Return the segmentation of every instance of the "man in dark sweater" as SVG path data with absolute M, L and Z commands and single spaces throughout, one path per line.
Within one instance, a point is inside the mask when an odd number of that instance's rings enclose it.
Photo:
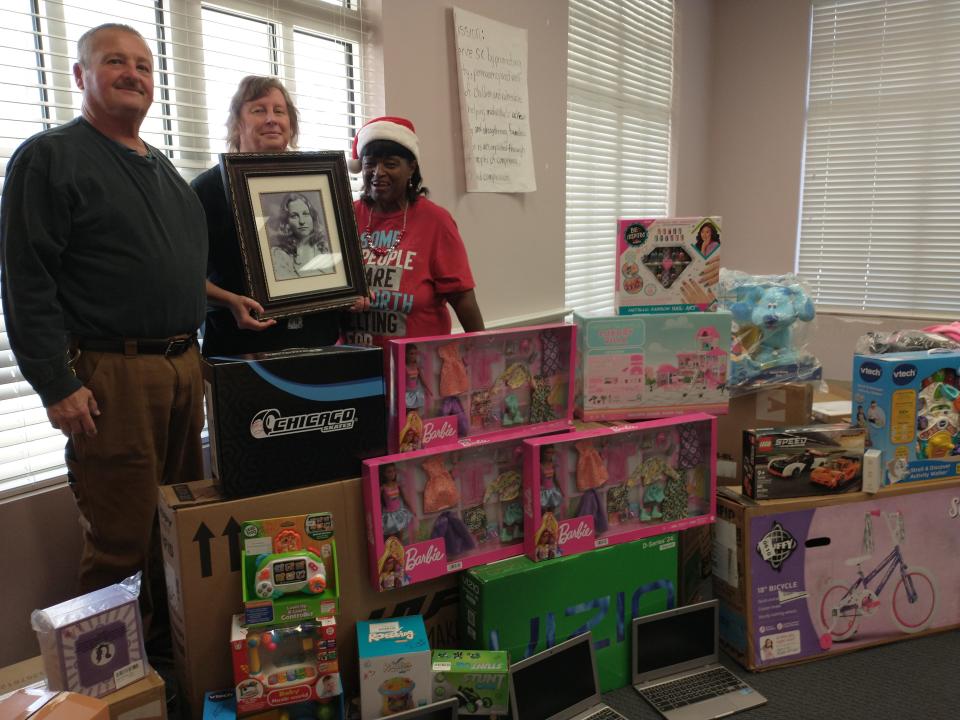
M 83 593 L 118 581 L 140 569 L 145 572 L 140 602 L 147 628 L 154 609 L 165 610 L 159 549 L 156 511 L 158 483 L 201 479 L 202 382 L 196 336 L 205 308 L 204 278 L 207 249 L 205 217 L 199 201 L 166 157 L 139 138 L 139 128 L 153 100 L 153 57 L 143 38 L 130 27 L 110 23 L 89 31 L 79 40 L 75 79 L 83 94 L 82 117 L 37 135 L 22 144 L 8 163 L 0 210 L 0 233 L 2 298 L 6 328 L 22 374 L 40 396 L 51 423 L 68 437 L 66 452 L 69 481 L 78 502 L 83 538 L 79 588 Z

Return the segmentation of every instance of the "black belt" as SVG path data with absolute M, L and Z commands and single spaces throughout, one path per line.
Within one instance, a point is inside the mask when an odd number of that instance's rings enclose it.
M 116 353 L 128 355 L 148 354 L 170 356 L 179 356 L 187 351 L 197 343 L 197 335 L 195 333 L 187 336 L 179 336 L 163 339 L 117 339 L 73 338 L 72 343 L 73 347 L 86 351 Z

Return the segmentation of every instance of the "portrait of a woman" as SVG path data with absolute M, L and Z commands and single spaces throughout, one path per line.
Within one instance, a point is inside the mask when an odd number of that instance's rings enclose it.
M 316 192 L 292 192 L 284 194 L 275 212 L 268 221 L 268 230 L 271 247 L 271 257 L 275 279 L 279 281 L 331 273 L 335 270 L 333 257 L 324 220 L 316 208 L 319 202 L 309 196 L 319 196 Z M 275 193 L 266 193 L 262 198 L 269 199 Z

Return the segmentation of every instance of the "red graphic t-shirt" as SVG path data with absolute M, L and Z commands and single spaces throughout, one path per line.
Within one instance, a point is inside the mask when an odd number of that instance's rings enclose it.
M 353 344 L 386 347 L 390 338 L 419 337 L 450 334 L 451 320 L 445 296 L 475 288 L 465 248 L 455 222 L 448 212 L 428 199 L 421 197 L 407 209 L 406 229 L 396 245 L 396 237 L 403 226 L 403 211 L 382 215 L 374 211 L 371 219 L 371 208 L 359 200 L 353 204 L 361 237 L 369 231 L 371 247 L 362 249 L 368 286 L 373 294 L 370 311 L 361 313 L 345 313 L 344 341 Z M 386 254 L 377 255 L 372 248 L 388 248 Z

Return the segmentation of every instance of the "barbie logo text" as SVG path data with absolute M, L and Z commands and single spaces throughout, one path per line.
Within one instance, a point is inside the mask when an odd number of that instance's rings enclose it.
M 593 529 L 585 522 L 581 520 L 575 528 L 569 523 L 561 523 L 559 527 L 558 537 L 558 544 L 563 545 L 571 541 L 585 538 L 592 537 L 593 533 Z
M 445 556 L 435 544 L 431 544 L 422 555 L 415 546 L 407 548 L 405 556 L 405 568 L 407 572 L 411 572 L 421 565 L 428 565 L 439 562 L 443 562 Z
M 458 438 L 457 425 L 455 416 L 444 416 L 446 417 L 432 419 L 423 423 L 422 447 L 426 448 L 434 446 L 453 444 Z

